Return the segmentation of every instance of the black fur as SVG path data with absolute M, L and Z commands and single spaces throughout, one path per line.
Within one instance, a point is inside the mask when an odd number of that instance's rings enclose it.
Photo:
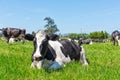
M 63 45 L 63 49 L 62 47 L 61 49 L 66 57 L 69 56 L 70 56 L 71 61 L 72 60 L 75 59 L 76 60 L 80 60 L 80 48 L 73 42 L 66 40 L 62 41 L 59 42 Z

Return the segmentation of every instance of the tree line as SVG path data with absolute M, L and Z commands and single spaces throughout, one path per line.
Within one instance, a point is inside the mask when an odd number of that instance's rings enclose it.
M 79 38 L 88 39 L 105 39 L 109 38 L 109 34 L 105 31 L 94 31 L 96 32 L 92 32 L 89 34 L 83 33 L 79 34 L 75 33 L 70 33 L 65 37 L 74 38 L 72 39 L 77 39 L 78 41 Z

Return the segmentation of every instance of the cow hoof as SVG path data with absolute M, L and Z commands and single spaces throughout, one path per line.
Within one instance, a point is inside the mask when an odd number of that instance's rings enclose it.
M 88 63 L 84 63 L 83 66 L 88 66 Z

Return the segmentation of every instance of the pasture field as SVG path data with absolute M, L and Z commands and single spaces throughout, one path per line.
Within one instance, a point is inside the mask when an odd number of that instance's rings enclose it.
M 19 42 L 8 44 L 4 41 L 0 41 L 0 80 L 120 80 L 120 47 L 118 46 L 114 46 L 110 43 L 95 43 L 91 45 L 83 45 L 85 49 L 87 58 L 90 62 L 89 66 L 82 66 L 80 63 L 76 62 L 71 62 L 71 63 L 66 65 L 66 67 L 58 70 L 52 71 L 53 70 L 35 69 L 30 68 L 31 62 L 31 55 L 33 51 L 33 46 L 32 42 L 28 42 L 24 44 L 23 44 Z

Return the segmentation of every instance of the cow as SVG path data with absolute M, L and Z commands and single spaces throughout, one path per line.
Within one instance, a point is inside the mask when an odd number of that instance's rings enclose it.
M 11 37 L 12 38 L 18 38 L 19 40 L 23 40 L 24 43 L 25 40 L 24 39 L 26 31 L 25 29 L 11 28 L 4 28 L 0 29 L 7 40 L 7 43 L 11 42 L 9 41 Z
M 85 40 L 81 38 L 78 40 L 78 44 L 80 45 L 85 44 L 92 44 L 93 43 L 92 40 L 88 40 L 88 39 Z
M 78 61 L 82 63 L 84 65 L 88 65 L 88 62 L 86 58 L 85 52 L 83 47 L 81 46 L 76 45 L 74 42 L 67 40 L 50 40 L 49 36 L 44 32 L 46 31 L 40 30 L 35 34 L 34 42 L 33 40 L 34 46 L 34 51 L 33 51 L 31 59 L 32 59 L 31 67 L 34 68 L 42 69 L 41 68 L 47 69 L 51 69 L 55 70 L 60 68 L 65 67 L 65 64 L 70 62 L 73 61 Z
M 116 45 L 120 46 L 120 31 L 116 30 L 114 31 L 113 31 L 111 35 L 113 43 L 113 45 Z M 117 44 L 116 43 L 117 40 Z

